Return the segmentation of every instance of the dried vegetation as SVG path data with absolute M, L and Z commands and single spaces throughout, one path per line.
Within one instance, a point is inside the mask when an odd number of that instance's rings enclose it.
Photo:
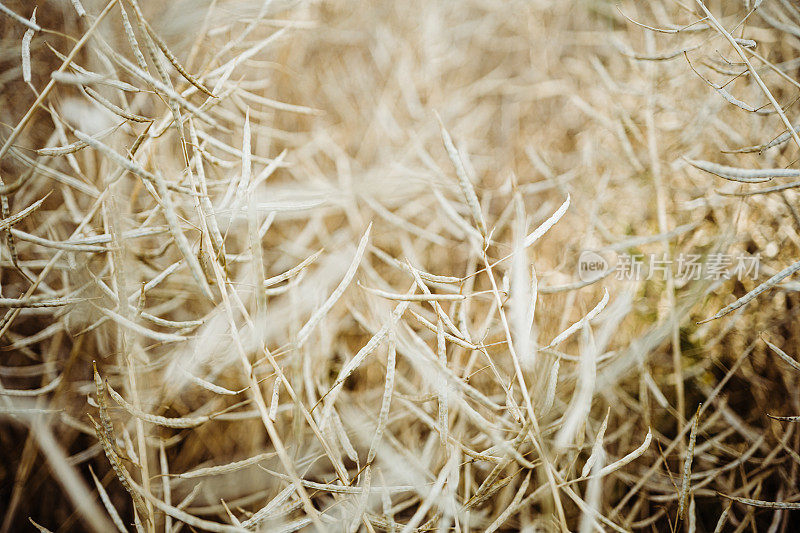
M 793 531 L 800 460 L 797 298 L 799 236 L 796 114 L 800 12 L 792 2 L 608 2 L 604 1 L 328 2 L 52 0 L 0 3 L 0 182 L 2 249 L 0 398 L 0 510 L 2 531 L 423 531 Z M 668 262 L 691 253 L 706 260 L 728 254 L 760 258 L 759 275 L 740 279 L 684 279 L 665 271 L 626 281 L 609 272 L 590 283 L 579 280 L 575 266 L 582 249 L 606 253 L 657 254 Z

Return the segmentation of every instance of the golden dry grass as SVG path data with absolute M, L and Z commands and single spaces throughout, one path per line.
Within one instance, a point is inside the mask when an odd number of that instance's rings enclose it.
M 355 2 L 85 2 L 39 4 L 34 23 L 0 17 L 0 101 L 3 220 L 0 387 L 0 506 L 3 530 L 318 531 L 793 531 L 800 443 L 793 421 L 768 418 L 800 414 L 795 357 L 797 284 L 789 279 L 800 241 L 795 189 L 745 196 L 737 194 L 790 183 L 800 138 L 759 151 L 727 153 L 775 139 L 795 114 L 797 10 L 788 2 L 740 3 L 701 3 L 579 1 Z M 581 284 L 576 267 L 583 250 L 678 259 L 692 253 L 707 265 L 719 254 L 760 259 L 758 277 L 689 280 L 661 273 L 626 281 L 612 274 Z M 6 0 L 2 7 L 30 21 L 34 6 Z

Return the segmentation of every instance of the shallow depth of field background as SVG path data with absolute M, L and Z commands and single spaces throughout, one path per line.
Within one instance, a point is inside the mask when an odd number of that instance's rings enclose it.
M 4 146 L 0 167 L 9 218 L 42 201 L 13 224 L 13 255 L 3 225 L 0 376 L 0 514 L 2 531 L 212 530 L 311 531 L 794 531 L 800 445 L 796 422 L 769 418 L 800 415 L 796 282 L 787 277 L 722 318 L 699 324 L 798 260 L 800 225 L 795 189 L 741 195 L 793 182 L 800 176 L 731 180 L 701 170 L 704 161 L 750 170 L 795 168 L 799 145 L 790 139 L 773 147 L 730 153 L 776 139 L 797 114 L 800 14 L 791 2 L 724 2 L 709 2 L 707 8 L 735 40 L 733 46 L 708 20 L 675 32 L 703 17 L 700 3 L 575 1 L 254 2 L 122 2 L 136 42 L 132 47 L 117 4 L 93 27 L 106 3 L 84 0 L 87 15 L 78 18 L 73 2 L 49 0 L 37 3 L 37 32 L 0 15 L 0 139 Z M 667 275 L 619 281 L 613 273 L 587 285 L 578 279 L 578 258 L 583 250 L 672 258 L 685 254 L 758 257 L 759 278 L 684 281 Z M 167 60 L 157 40 L 213 96 L 203 94 Z M 784 116 L 780 117 L 734 47 L 746 55 Z M 29 20 L 34 4 L 9 0 L 2 5 Z M 89 30 L 89 37 L 62 73 L 62 60 Z M 30 84 L 22 60 L 25 39 L 30 41 Z M 53 79 L 38 108 L 25 115 Z

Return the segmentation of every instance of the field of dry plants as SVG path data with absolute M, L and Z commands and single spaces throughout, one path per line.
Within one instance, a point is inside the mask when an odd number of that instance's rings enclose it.
M 3 0 L 0 19 L 0 532 L 355 531 L 578 531 L 797 532 L 800 503 L 800 339 L 796 271 L 800 269 L 800 137 L 792 125 L 800 111 L 800 10 L 792 0 L 738 1 L 487 0 L 394 2 L 211 0 Z

